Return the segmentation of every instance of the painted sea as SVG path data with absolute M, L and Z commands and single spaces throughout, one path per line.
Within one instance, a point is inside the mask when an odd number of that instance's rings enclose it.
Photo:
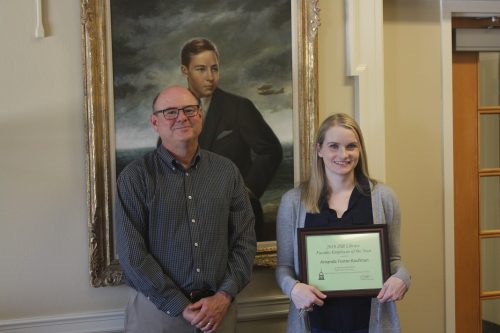
M 293 176 L 293 144 L 283 144 L 283 159 L 273 179 L 260 199 L 264 213 L 264 222 L 266 226 L 266 231 L 264 235 L 260 237 L 259 241 L 275 240 L 275 222 L 277 209 L 279 205 L 281 197 L 286 191 L 292 188 L 294 183 Z M 153 150 L 153 147 L 146 148 L 119 150 L 116 151 L 116 176 L 120 173 L 127 164 L 136 159 Z

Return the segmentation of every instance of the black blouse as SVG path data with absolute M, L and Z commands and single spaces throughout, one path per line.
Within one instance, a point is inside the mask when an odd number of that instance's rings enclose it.
M 313 311 L 309 312 L 309 318 L 311 327 L 322 330 L 326 330 L 333 333 L 348 332 L 359 330 L 368 329 L 370 316 L 371 304 L 371 297 L 338 297 L 327 299 L 322 307 L 314 307 Z M 305 223 L 305 228 L 324 227 L 348 227 L 352 226 L 373 224 L 373 217 L 371 199 L 368 185 L 368 194 L 363 194 L 355 186 L 349 200 L 348 207 L 341 218 L 338 218 L 335 210 L 329 208 L 326 198 L 323 199 L 320 208 L 320 213 L 315 214 L 307 213 Z

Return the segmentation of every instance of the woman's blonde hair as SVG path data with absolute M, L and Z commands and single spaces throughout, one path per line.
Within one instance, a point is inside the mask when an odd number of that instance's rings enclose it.
M 314 144 L 311 150 L 309 177 L 300 185 L 302 201 L 307 211 L 311 213 L 319 213 L 320 207 L 319 208 L 321 197 L 325 198 L 330 194 L 330 189 L 326 177 L 324 164 L 322 159 L 318 154 L 318 148 L 322 146 L 327 132 L 331 127 L 338 126 L 351 130 L 355 134 L 360 146 L 360 154 L 359 159 L 354 171 L 356 186 L 361 193 L 367 193 L 367 189 L 359 183 L 360 179 L 366 179 L 375 184 L 375 180 L 369 177 L 367 157 L 365 147 L 364 140 L 359 126 L 354 119 L 347 115 L 342 113 L 336 113 L 326 118 L 321 124 L 317 132 Z

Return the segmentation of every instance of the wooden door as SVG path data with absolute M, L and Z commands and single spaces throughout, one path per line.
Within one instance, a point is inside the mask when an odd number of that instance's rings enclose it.
M 455 291 L 456 333 L 500 332 L 500 110 L 500 54 L 484 56 L 478 52 L 453 52 L 453 119 L 454 171 L 455 229 Z M 496 63 L 491 74 L 488 68 L 482 67 L 482 59 L 492 58 Z M 488 101 L 487 94 L 495 95 Z M 484 76 L 493 76 L 492 81 Z

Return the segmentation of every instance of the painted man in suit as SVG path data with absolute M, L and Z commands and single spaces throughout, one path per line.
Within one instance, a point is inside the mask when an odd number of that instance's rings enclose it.
M 237 165 L 243 177 L 250 196 L 256 219 L 257 240 L 275 239 L 268 231 L 264 230 L 262 210 L 259 200 L 274 176 L 281 162 L 283 156 L 282 145 L 259 111 L 250 100 L 227 92 L 218 88 L 219 78 L 219 53 L 214 43 L 206 39 L 198 38 L 187 41 L 181 49 L 181 72 L 187 79 L 189 89 L 201 100 L 201 104 L 204 111 L 205 121 L 199 141 L 201 147 L 227 157 Z

